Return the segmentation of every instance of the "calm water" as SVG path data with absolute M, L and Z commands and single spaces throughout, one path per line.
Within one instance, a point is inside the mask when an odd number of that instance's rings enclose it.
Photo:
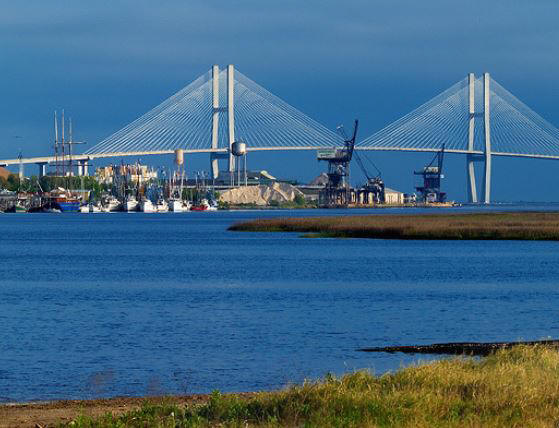
M 295 234 L 234 233 L 225 231 L 232 222 L 259 216 L 340 214 L 340 210 L 296 212 L 231 212 L 174 214 L 0 215 L 0 401 L 196 392 L 270 389 L 311 378 L 365 367 L 380 373 L 414 361 L 411 356 L 357 353 L 357 347 L 472 340 L 485 341 L 559 337 L 559 242 L 492 242 L 301 239 Z M 407 210 L 385 210 L 375 214 L 400 213 Z M 529 206 L 508 209 L 558 208 Z

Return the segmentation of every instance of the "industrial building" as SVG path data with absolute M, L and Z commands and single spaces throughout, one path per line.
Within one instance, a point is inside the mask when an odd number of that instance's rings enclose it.
M 97 168 L 95 172 L 95 176 L 100 183 L 111 185 L 120 180 L 130 183 L 144 184 L 144 183 L 154 179 L 157 179 L 158 175 L 157 171 L 145 165 L 134 164 L 132 165 L 113 165 Z
M 385 200 L 385 204 L 394 205 L 399 205 L 404 204 L 405 200 L 404 195 L 404 193 L 398 191 L 390 188 L 385 188 L 384 190 Z

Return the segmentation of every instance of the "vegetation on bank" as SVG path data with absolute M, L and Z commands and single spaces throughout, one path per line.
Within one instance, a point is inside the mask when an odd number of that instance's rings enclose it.
M 270 232 L 303 232 L 313 234 L 312 236 L 358 238 L 402 239 L 441 239 L 464 240 L 559 240 L 559 213 L 551 212 L 519 212 L 515 213 L 482 213 L 415 215 L 378 215 L 356 216 L 339 216 L 295 218 L 258 219 L 232 225 L 228 230 L 241 231 Z
M 354 426 L 397 426 L 406 427 L 461 426 L 509 427 L 551 426 L 559 420 L 559 352 L 542 346 L 520 346 L 507 350 L 501 350 L 485 358 L 459 357 L 406 368 L 378 377 L 364 371 L 349 374 L 339 378 L 329 375 L 322 381 L 306 383 L 300 386 L 291 386 L 278 392 L 262 392 L 247 398 L 216 392 L 203 404 L 174 405 L 171 397 L 159 404 L 147 403 L 139 409 L 117 416 L 109 414 L 97 419 L 82 416 L 67 425 L 76 427 L 145 426 L 173 427 L 177 426 L 194 427 L 219 426 L 243 427 L 248 426 L 319 426 L 323 427 Z
M 35 193 L 40 192 L 49 192 L 59 187 L 72 190 L 88 190 L 92 192 L 93 199 L 97 199 L 104 193 L 112 190 L 110 185 L 101 182 L 94 176 L 68 176 L 64 177 L 54 176 L 45 176 L 39 177 L 35 176 L 27 177 L 20 179 L 18 175 L 11 174 L 5 179 L 0 176 L 0 189 L 5 189 L 11 191 Z M 184 188 L 182 192 L 182 196 L 183 200 L 198 201 L 204 198 L 212 198 L 217 200 L 219 197 L 219 193 L 214 191 L 202 189 Z
M 59 187 L 67 188 L 71 189 L 90 190 L 97 195 L 104 191 L 108 191 L 108 186 L 99 183 L 95 177 L 87 176 L 58 177 L 54 176 L 45 176 L 39 177 L 35 176 L 27 177 L 20 179 L 18 175 L 14 174 L 10 174 L 6 179 L 0 176 L 0 189 L 6 189 L 10 191 L 15 191 L 35 193 L 41 191 L 48 192 Z

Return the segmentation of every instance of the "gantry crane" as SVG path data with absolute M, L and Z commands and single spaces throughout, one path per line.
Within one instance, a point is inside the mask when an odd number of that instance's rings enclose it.
M 318 161 L 328 161 L 328 181 L 324 189 L 319 196 L 319 204 L 327 206 L 347 206 L 350 201 L 350 164 L 353 156 L 356 137 L 358 129 L 358 120 L 356 119 L 354 123 L 354 128 L 351 138 L 348 137 L 342 125 L 338 126 L 337 131 L 344 137 L 344 148 L 338 148 L 319 149 L 317 155 Z
M 414 171 L 414 175 L 421 176 L 421 183 L 416 186 L 416 190 L 420 195 L 420 201 L 424 203 L 444 203 L 446 200 L 446 193 L 441 191 L 441 180 L 445 176 L 442 174 L 443 166 L 445 145 L 443 144 L 442 149 L 437 153 L 429 164 L 419 171 Z

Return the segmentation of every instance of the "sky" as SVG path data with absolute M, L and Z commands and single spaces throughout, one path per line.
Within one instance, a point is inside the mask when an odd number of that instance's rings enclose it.
M 471 73 L 480 74 L 487 70 L 497 81 L 555 126 L 559 126 L 559 114 L 556 101 L 559 97 L 559 25 L 559 3 L 555 0 L 522 1 L 508 0 L 479 1 L 427 0 L 346 1 L 314 0 L 163 1 L 129 0 L 94 1 L 30 0 L 22 2 L 0 1 L 0 159 L 17 157 L 20 149 L 25 157 L 52 153 L 52 111 L 63 108 L 73 121 L 75 138 L 93 146 L 188 84 L 215 64 L 233 64 L 245 75 L 330 129 L 359 117 L 362 139 L 385 126 Z M 555 161 L 498 158 L 494 160 L 493 195 L 496 201 L 559 201 Z M 269 170 L 275 176 L 309 181 L 327 167 L 317 162 L 314 153 L 249 154 L 249 168 Z M 387 186 L 407 192 L 413 191 L 413 172 L 431 159 L 432 154 L 374 153 L 369 155 L 381 170 Z M 446 158 L 444 187 L 452 200 L 465 199 L 465 158 L 451 154 Z M 190 171 L 209 168 L 207 155 L 196 155 L 186 160 Z M 153 158 L 151 162 L 166 162 L 170 159 Z M 358 170 L 353 180 L 361 180 Z

